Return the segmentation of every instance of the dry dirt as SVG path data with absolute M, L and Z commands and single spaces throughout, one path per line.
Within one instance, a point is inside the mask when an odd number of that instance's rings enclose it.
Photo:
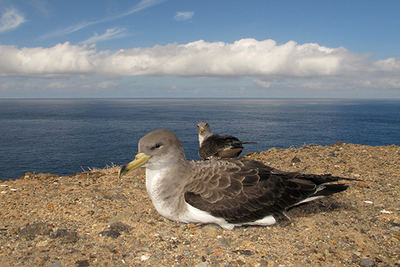
M 276 149 L 246 155 L 281 170 L 323 174 L 328 173 L 338 176 L 357 178 L 363 180 L 351 182 L 349 189 L 334 196 L 292 209 L 288 212 L 291 219 L 270 227 L 243 227 L 228 231 L 214 225 L 200 226 L 169 221 L 158 214 L 153 207 L 146 193 L 144 171 L 138 169 L 122 179 L 117 178 L 118 167 L 81 173 L 70 176 L 26 173 L 21 179 L 0 182 L 0 266 L 133 266 L 137 265 L 172 266 L 320 266 L 400 266 L 400 146 L 376 147 L 338 143 L 330 146 L 305 146 L 300 148 Z

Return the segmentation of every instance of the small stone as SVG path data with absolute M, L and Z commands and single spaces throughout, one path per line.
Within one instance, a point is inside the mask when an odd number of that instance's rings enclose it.
M 362 258 L 360 261 L 360 266 L 365 267 L 373 267 L 375 265 L 375 261 L 369 258 L 365 257 L 366 258 Z
M 79 260 L 81 261 L 76 261 L 76 266 L 79 267 L 88 267 L 89 265 L 89 261 L 87 260 Z
M 292 158 L 291 163 L 294 164 L 299 163 L 302 161 L 297 157 L 296 156 Z
M 55 239 L 59 238 L 65 243 L 76 243 L 79 239 L 78 233 L 74 231 L 70 231 L 66 229 L 58 229 L 55 234 L 51 235 L 50 237 Z
M 231 247 L 232 239 L 230 238 L 223 238 L 219 239 L 216 243 L 216 245 L 221 246 L 219 247 L 229 248 Z
M 39 241 L 36 245 L 38 247 L 43 247 L 47 245 L 48 243 L 48 241 L 46 240 L 41 240 L 43 241 Z
M 216 237 L 218 234 L 218 230 L 217 226 L 212 224 L 210 224 L 203 226 L 201 229 L 201 231 L 209 237 Z
M 400 231 L 400 227 L 396 226 L 395 226 L 390 229 L 390 230 L 394 232 L 399 232 Z
M 129 232 L 132 228 L 132 227 L 126 224 L 119 222 L 115 222 L 110 225 L 110 230 L 120 232 Z
M 390 211 L 387 210 L 383 209 L 382 209 L 380 212 L 383 214 L 391 214 L 394 212 Z
M 19 232 L 20 235 L 28 239 L 28 240 L 32 240 L 38 235 L 48 235 L 50 234 L 52 230 L 50 226 L 46 223 L 42 223 L 41 222 L 37 223 L 29 224 Z
M 208 265 L 209 264 L 205 261 L 206 262 L 202 262 L 195 265 L 195 267 L 207 267 Z
M 236 253 L 238 253 L 236 254 L 250 256 L 254 254 L 251 250 L 236 250 L 231 252 Z
M 144 254 L 146 255 L 142 255 L 141 257 L 141 261 L 147 261 L 150 257 L 151 256 Z
M 58 260 L 50 264 L 50 267 L 61 267 L 61 261 Z
M 120 232 L 112 230 L 105 230 L 107 231 L 103 231 L 99 233 L 102 236 L 107 236 L 115 239 L 119 237 L 121 234 Z

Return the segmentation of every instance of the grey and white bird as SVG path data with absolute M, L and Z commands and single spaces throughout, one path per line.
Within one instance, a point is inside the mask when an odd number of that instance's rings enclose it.
M 190 162 L 185 159 L 185 154 L 181 144 L 175 134 L 170 131 L 161 129 L 149 133 L 140 139 L 138 146 L 138 153 L 133 161 L 121 167 L 119 177 L 138 167 L 146 167 L 146 185 L 147 191 L 156 210 L 163 216 L 171 220 L 187 223 L 215 223 L 226 229 L 232 229 L 236 226 L 249 225 L 258 225 L 263 226 L 275 224 L 277 217 L 282 216 L 287 209 L 296 205 L 344 191 L 348 186 L 342 183 L 330 184 L 341 179 L 353 180 L 348 178 L 342 178 L 329 175 L 318 175 L 283 172 L 267 166 L 260 162 L 244 158 L 236 159 L 214 159 L 196 162 Z
M 234 136 L 213 134 L 209 125 L 206 121 L 202 121 L 197 124 L 198 129 L 199 149 L 199 156 L 204 159 L 219 158 L 235 158 L 239 156 L 243 149 L 243 144 L 255 144 L 255 142 L 250 142 L 242 141 L 235 137 Z

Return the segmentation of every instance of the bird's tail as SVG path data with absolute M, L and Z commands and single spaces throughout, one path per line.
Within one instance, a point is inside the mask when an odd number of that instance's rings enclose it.
M 295 206 L 312 201 L 318 199 L 323 198 L 327 196 L 332 195 L 339 192 L 346 190 L 348 187 L 347 185 L 343 184 L 326 184 L 322 185 L 319 185 L 315 193 L 307 198 L 300 201 L 294 204 L 293 206 Z
M 329 174 L 318 175 L 316 174 L 300 174 L 295 177 L 298 179 L 308 180 L 316 184 L 317 185 L 321 185 L 326 183 L 340 181 L 340 180 L 355 181 L 362 181 L 362 180 L 354 178 L 349 178 L 343 177 L 333 176 Z

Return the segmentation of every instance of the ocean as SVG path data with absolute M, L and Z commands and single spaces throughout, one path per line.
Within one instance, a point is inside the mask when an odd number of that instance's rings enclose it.
M 197 122 L 204 120 L 208 121 L 214 133 L 233 135 L 244 141 L 253 141 L 257 144 L 247 145 L 243 153 L 250 151 L 263 151 L 273 147 L 279 148 L 298 147 L 308 144 L 329 145 L 339 141 L 343 142 L 377 146 L 395 144 L 400 146 L 400 100 L 355 100 L 333 99 L 0 99 L 0 180 L 22 177 L 25 172 L 44 173 L 52 173 L 60 175 L 69 175 L 86 170 L 122 164 L 132 160 L 137 150 L 137 142 L 145 134 L 155 129 L 164 128 L 173 131 L 181 141 L 188 159 L 199 160 L 198 154 Z

